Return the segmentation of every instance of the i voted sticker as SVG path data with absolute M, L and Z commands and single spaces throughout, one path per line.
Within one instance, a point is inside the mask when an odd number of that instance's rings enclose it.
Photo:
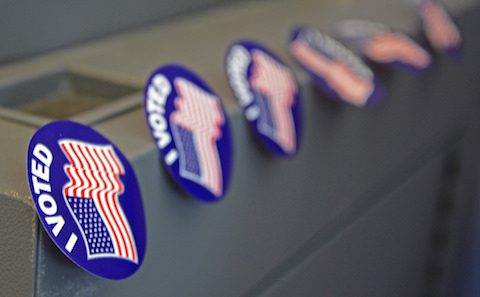
M 134 171 L 125 157 L 110 141 L 94 130 L 84 125 L 68 121 L 56 121 L 41 127 L 32 137 L 28 148 L 27 163 L 28 180 L 38 216 L 46 232 L 60 250 L 77 265 L 94 275 L 109 279 L 125 279 L 138 270 L 144 258 L 146 243 L 146 228 L 141 195 Z
M 451 55 L 458 54 L 462 46 L 462 38 L 458 28 L 445 8 L 439 0 L 410 0 L 413 4 L 418 14 L 422 20 L 424 31 L 428 40 L 434 49 L 439 52 L 444 52 Z
M 315 29 L 307 27 L 301 27 L 293 31 L 290 41 L 289 50 L 294 59 L 310 74 L 314 81 L 322 90 L 333 98 L 360 107 L 376 103 L 380 98 L 380 89 L 379 84 L 376 80 L 372 71 L 365 65 L 361 59 L 334 39 L 322 33 Z
M 394 32 L 385 25 L 364 20 L 346 20 L 336 24 L 336 34 L 339 38 L 359 51 L 370 60 L 379 63 L 392 65 L 414 70 L 425 70 L 431 65 L 431 55 L 405 34 L 398 32 Z
M 270 150 L 278 155 L 287 157 L 292 156 L 297 152 L 301 134 L 301 113 L 299 89 L 295 77 L 290 69 L 270 51 L 258 43 L 244 40 L 233 44 L 227 52 L 226 61 L 226 70 L 230 85 L 239 103 L 244 110 L 244 115 L 251 125 L 258 139 Z
M 163 161 L 176 182 L 187 192 L 200 200 L 208 202 L 215 202 L 223 198 L 229 184 L 232 164 L 232 146 L 228 120 L 218 96 L 196 75 L 186 68 L 176 65 L 169 65 L 158 68 L 148 79 L 144 92 L 144 104 L 146 120 Z

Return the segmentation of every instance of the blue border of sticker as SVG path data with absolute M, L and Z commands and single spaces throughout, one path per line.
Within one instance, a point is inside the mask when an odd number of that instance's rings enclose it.
M 144 91 L 144 108 L 147 125 L 161 156 L 162 163 L 167 167 L 168 171 L 176 182 L 185 191 L 199 200 L 205 202 L 216 202 L 221 200 L 227 192 L 231 177 L 233 154 L 232 139 L 228 119 L 219 97 L 211 89 L 201 78 L 185 67 L 179 65 L 171 64 L 160 67 L 153 72 L 148 79 Z M 209 159 L 197 154 L 199 145 L 195 145 L 195 136 L 193 132 L 178 128 L 180 125 L 172 125 L 172 116 L 178 111 L 175 103 L 180 97 L 174 82 L 183 81 L 204 96 L 215 99 L 218 104 L 217 117 L 223 117 L 223 121 L 216 126 L 219 132 L 214 142 L 217 156 Z M 217 159 L 220 166 L 214 167 L 205 160 Z M 214 185 L 216 180 L 221 187 L 221 193 Z M 209 178 L 204 177 L 208 169 L 211 173 Z M 201 164 L 210 164 L 204 167 L 203 171 Z M 217 176 L 220 168 L 221 177 Z M 212 111 L 208 111 L 210 116 Z
M 445 53 L 448 57 L 453 58 L 459 58 L 463 53 L 464 42 L 461 30 L 457 22 L 443 2 L 439 0 L 420 0 L 418 1 L 414 1 L 412 4 L 419 18 L 421 19 L 424 37 L 428 42 L 430 46 L 435 52 L 440 53 Z M 425 17 L 422 11 L 427 3 L 429 1 L 434 5 L 435 5 L 445 13 L 446 17 L 453 27 L 453 29 L 457 31 L 459 39 L 458 45 L 451 47 L 446 47 L 436 48 L 432 42 L 431 37 L 426 31 L 425 23 L 426 21 Z
M 342 102 L 357 106 L 372 106 L 379 102 L 383 96 L 383 90 L 380 85 L 380 83 L 371 69 L 356 55 L 339 42 L 329 36 L 324 34 L 312 27 L 300 26 L 292 30 L 289 41 L 289 52 L 294 59 L 310 76 L 316 85 L 328 95 L 328 97 L 340 102 Z M 338 48 L 335 52 L 335 58 L 341 59 L 351 68 L 353 62 L 360 68 L 361 68 L 372 77 L 368 79 L 373 83 L 373 89 L 369 96 L 365 101 L 363 105 L 356 105 L 343 98 L 332 88 L 328 85 L 324 78 L 316 74 L 309 66 L 302 63 L 292 53 L 290 49 L 291 44 L 299 39 L 301 35 L 305 34 L 306 31 L 310 31 L 334 42 L 334 46 Z M 331 59 L 332 58 L 324 49 L 320 48 L 318 44 L 308 42 L 310 48 L 322 55 Z M 351 61 L 345 61 L 347 57 Z M 356 71 L 354 72 L 358 73 L 360 72 Z
M 102 135 L 90 128 L 81 124 L 69 121 L 56 121 L 41 127 L 31 138 L 27 155 L 27 177 L 39 219 L 48 235 L 59 249 L 71 260 L 85 270 L 99 277 L 117 280 L 127 278 L 137 271 L 143 262 L 146 246 L 146 229 L 143 205 L 140 191 L 136 177 L 132 167 L 120 150 Z M 66 200 L 73 198 L 88 201 L 94 200 L 87 198 L 64 197 L 63 190 L 71 180 L 66 173 L 66 167 L 71 163 L 60 146 L 59 140 L 75 141 L 95 146 L 108 147 L 109 151 L 119 158 L 113 158 L 123 164 L 123 174 L 117 175 L 123 186 L 123 191 L 118 191 L 118 204 L 130 229 L 136 251 L 130 249 L 130 258 L 111 255 L 88 258 L 87 249 L 93 247 L 87 245 L 85 234 L 79 226 L 78 211 L 73 214 L 72 202 Z M 47 149 L 53 157 L 49 159 Z M 95 212 L 96 217 L 99 212 Z
M 266 148 L 277 155 L 288 158 L 296 155 L 300 145 L 302 134 L 302 128 L 300 90 L 293 71 L 270 50 L 259 43 L 251 40 L 239 40 L 231 45 L 227 51 L 225 59 L 225 68 L 231 88 L 240 105 L 244 111 L 244 115 L 255 135 Z M 294 149 L 285 149 L 285 147 L 291 146 L 291 142 L 282 146 L 274 138 L 273 133 L 269 136 L 259 130 L 259 118 L 269 118 L 265 113 L 266 108 L 261 108 L 259 102 L 265 101 L 265 95 L 255 89 L 252 85 L 252 79 L 254 68 L 254 63 L 252 59 L 252 52 L 258 51 L 273 59 L 279 66 L 284 67 L 291 75 L 295 89 L 293 96 L 293 103 L 288 111 L 291 113 L 291 121 L 293 131 L 295 131 Z M 288 131 L 288 129 L 283 130 Z

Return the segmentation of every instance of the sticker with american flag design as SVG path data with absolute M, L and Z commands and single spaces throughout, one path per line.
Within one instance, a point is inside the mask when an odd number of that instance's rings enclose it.
M 461 50 L 463 42 L 462 41 L 462 37 L 459 29 L 450 15 L 440 0 L 408 0 L 414 7 L 422 21 L 424 32 L 431 46 L 438 52 L 443 52 L 449 55 L 454 56 L 459 54 Z
M 175 65 L 166 65 L 155 70 L 148 80 L 144 92 L 144 105 L 147 124 L 151 131 L 151 134 L 160 153 L 161 159 L 174 179 L 187 193 L 204 202 L 217 202 L 224 197 L 229 184 L 232 164 L 232 145 L 228 120 L 218 96 L 195 74 L 183 66 Z
M 258 138 L 269 150 L 281 156 L 288 157 L 294 156 L 298 150 L 301 134 L 301 112 L 299 87 L 292 71 L 274 54 L 259 43 L 247 39 L 234 43 L 229 49 L 226 56 L 226 71 L 229 82 L 234 94 L 244 111 L 244 115 Z
M 32 137 L 28 149 L 27 164 L 28 180 L 38 216 L 46 232 L 61 251 L 76 264 L 87 271 L 97 276 L 109 279 L 125 279 L 138 270 L 144 258 L 146 243 L 146 228 L 141 195 L 134 171 L 125 157 L 110 141 L 89 127 L 70 121 L 56 121 L 41 127 Z
M 360 107 L 372 105 L 381 99 L 381 90 L 380 85 L 371 69 L 358 57 L 339 42 L 311 27 L 299 27 L 293 31 L 290 39 L 289 48 L 290 53 L 300 66 L 309 73 L 316 85 L 331 98 L 339 101 L 344 102 Z
M 425 70 L 430 66 L 432 60 L 430 54 L 408 36 L 400 32 L 393 31 L 385 25 L 365 20 L 358 19 L 340 21 L 335 27 L 336 36 L 343 41 L 357 50 L 363 55 L 372 61 L 377 63 L 395 66 L 406 69 L 418 71 Z

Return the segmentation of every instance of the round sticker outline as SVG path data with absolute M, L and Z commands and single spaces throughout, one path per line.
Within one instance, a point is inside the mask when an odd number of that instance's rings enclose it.
M 233 169 L 233 138 L 231 132 L 228 116 L 219 96 L 213 90 L 201 77 L 189 69 L 179 64 L 166 64 L 154 70 L 147 79 L 143 92 L 144 98 L 143 103 L 146 122 L 157 149 L 159 153 L 161 162 L 175 182 L 179 186 L 187 193 L 196 199 L 202 202 L 213 203 L 218 202 L 224 199 L 228 190 Z M 180 175 L 178 149 L 173 135 L 170 115 L 176 110 L 175 105 L 175 100 L 178 96 L 174 83 L 175 78 L 182 79 L 192 84 L 209 95 L 215 97 L 223 117 L 223 123 L 220 127 L 221 133 L 221 138 L 215 141 L 219 158 L 222 177 L 222 194 L 216 195 L 204 186 L 192 180 L 185 178 Z M 162 103 L 162 111 L 155 112 L 158 118 L 162 117 L 166 124 L 162 132 L 170 135 L 170 141 L 162 148 L 155 136 L 156 130 L 150 123 L 150 116 L 154 113 L 148 111 L 149 88 L 153 85 L 153 80 L 159 75 L 163 76 L 168 81 L 170 88 L 168 94 Z M 168 156 L 170 152 L 176 152 L 178 158 L 169 165 Z
M 254 133 L 255 137 L 263 147 L 277 155 L 284 158 L 292 158 L 296 156 L 300 148 L 302 137 L 302 115 L 301 92 L 298 81 L 293 70 L 284 63 L 278 56 L 265 46 L 255 40 L 249 39 L 240 39 L 229 46 L 226 52 L 225 59 L 225 71 L 230 88 L 236 99 L 238 104 L 242 107 L 245 120 L 248 122 L 250 128 Z M 259 118 L 250 119 L 247 114 L 250 107 L 255 107 L 255 97 L 258 92 L 253 87 L 251 81 L 253 69 L 252 52 L 256 50 L 257 50 L 273 59 L 280 65 L 286 68 L 291 74 L 295 84 L 294 103 L 290 108 L 295 132 L 295 150 L 292 152 L 288 152 L 275 141 L 268 136 L 260 132 L 257 125 Z M 238 94 L 233 85 L 232 78 L 229 74 L 229 68 L 230 64 L 229 57 L 236 47 L 240 47 L 249 53 L 249 60 L 245 69 L 242 73 L 242 77 L 246 82 L 246 89 L 248 89 L 249 96 L 252 96 L 249 103 L 246 104 L 241 102 L 240 94 Z
M 146 221 L 141 192 L 133 167 L 117 146 L 100 133 L 85 125 L 71 121 L 59 120 L 47 124 L 38 129 L 30 139 L 27 154 L 27 178 L 37 214 L 44 229 L 57 248 L 68 258 L 79 267 L 91 274 L 101 278 L 113 280 L 120 280 L 132 276 L 141 266 L 145 257 L 147 241 Z M 125 246 L 123 251 L 135 260 L 113 255 L 99 257 L 94 255 L 88 260 L 89 253 L 84 231 L 80 230 L 78 218 L 74 218 L 69 204 L 63 192 L 68 183 L 72 181 L 65 172 L 65 167 L 71 164 L 59 144 L 60 140 L 71 141 L 104 148 L 111 147 L 114 154 L 119 160 L 124 173 L 117 176 L 124 190 L 118 194 L 118 206 L 125 216 L 126 224 L 122 232 L 131 232 L 130 250 Z M 48 181 L 40 178 L 32 172 L 35 166 L 38 171 L 39 160 L 35 152 L 37 147 L 41 149 L 43 144 L 52 153 L 53 159 L 47 170 L 49 174 Z M 43 190 L 35 193 L 34 177 L 41 182 L 49 185 L 51 191 Z M 48 208 L 50 213 L 44 213 L 45 206 L 55 208 L 55 212 Z M 54 200 L 56 207 L 49 200 L 48 196 Z M 40 164 L 46 173 L 45 166 Z M 41 197 L 42 205 L 38 202 Z M 124 199 L 131 196 L 131 199 Z M 113 237 L 111 242 L 113 247 Z
M 378 79 L 371 68 L 366 65 L 359 56 L 355 54 L 338 41 L 314 28 L 306 26 L 298 26 L 293 29 L 291 33 L 288 45 L 289 45 L 289 53 L 301 68 L 306 71 L 314 82 L 329 98 L 339 102 L 345 103 L 359 107 L 364 107 L 376 105 L 383 98 L 383 90 Z M 326 37 L 334 42 L 341 47 L 342 51 L 348 53 L 349 56 L 356 60 L 354 61 L 371 75 L 371 81 L 373 85 L 373 90 L 363 104 L 355 104 L 341 97 L 340 94 L 329 85 L 324 78 L 314 73 L 312 70 L 297 59 L 290 49 L 291 44 L 298 39 L 301 33 L 306 31 L 310 31 L 323 37 Z M 309 43 L 312 49 L 331 59 L 330 55 L 322 49 L 317 47 L 316 44 Z M 350 62 L 346 65 L 351 68 Z M 355 73 L 359 74 L 356 70 Z

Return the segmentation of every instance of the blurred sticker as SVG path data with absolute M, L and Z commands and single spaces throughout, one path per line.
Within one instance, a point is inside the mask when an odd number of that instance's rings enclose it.
M 229 183 L 232 164 L 232 146 L 228 121 L 220 100 L 206 84 L 196 75 L 186 68 L 176 65 L 168 65 L 158 68 L 148 79 L 144 92 L 144 105 L 147 123 L 162 159 L 174 179 L 186 192 L 203 201 L 210 202 L 215 202 L 223 198 Z
M 110 141 L 94 130 L 84 125 L 68 121 L 57 121 L 45 125 L 34 134 L 29 144 L 27 162 L 28 180 L 38 216 L 45 230 L 60 250 L 77 265 L 94 275 L 109 279 L 122 279 L 128 277 L 138 270 L 144 258 L 146 243 L 146 228 L 141 195 L 134 171 L 125 157 Z
M 363 62 L 363 61 L 337 41 L 313 28 L 302 27 L 293 31 L 290 42 L 289 49 L 291 54 L 296 60 L 312 77 L 318 86 L 333 98 L 359 107 L 369 105 L 374 103 L 380 99 L 380 90 L 379 85 L 376 81 L 373 73 Z
M 301 112 L 299 90 L 295 76 L 289 68 L 270 51 L 258 43 L 244 40 L 233 44 L 227 53 L 226 62 L 226 70 L 230 85 L 239 103 L 244 110 L 244 115 L 249 122 L 259 140 L 270 150 L 278 155 L 287 157 L 295 154 L 298 148 L 301 132 L 300 128 Z
M 456 54 L 461 50 L 462 44 L 462 38 L 458 28 L 445 8 L 440 1 L 434 0 L 411 0 L 414 4 L 417 12 L 422 19 L 424 31 L 428 40 L 434 49 L 439 52 L 444 52 L 448 54 Z
M 422 48 L 409 37 L 399 32 L 394 32 L 384 25 L 364 20 L 346 20 L 337 24 L 336 29 L 336 33 L 339 38 L 355 48 L 370 60 L 379 63 L 395 65 L 415 70 L 423 70 L 429 67 L 431 63 L 431 55 Z

